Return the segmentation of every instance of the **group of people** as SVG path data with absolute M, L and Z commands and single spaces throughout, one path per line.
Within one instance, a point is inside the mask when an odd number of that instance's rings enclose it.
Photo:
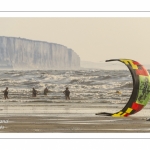
M 34 87 L 32 90 L 32 97 L 36 97 L 38 92 L 37 93 L 37 89 L 36 91 Z M 48 90 L 47 86 L 44 90 L 44 95 L 47 95 L 48 91 Z
M 65 91 L 62 92 L 65 94 L 66 101 L 68 98 L 70 101 L 70 92 L 68 87 L 67 86 Z M 7 99 L 8 99 L 8 87 L 5 87 L 7 88 L 3 91 L 4 95 L 4 98 Z M 37 93 L 37 89 L 36 91 L 34 87 L 32 90 L 32 97 L 36 97 L 38 92 Z M 47 87 L 44 89 L 44 96 L 45 94 L 46 96 L 49 91 Z

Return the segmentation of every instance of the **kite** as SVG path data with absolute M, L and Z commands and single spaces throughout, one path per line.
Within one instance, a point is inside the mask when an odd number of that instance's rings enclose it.
M 96 115 L 102 114 L 103 115 L 117 117 L 126 117 L 130 115 L 134 114 L 138 112 L 145 107 L 148 102 L 150 98 L 150 77 L 148 72 L 143 65 L 142 66 L 139 62 L 129 59 L 112 59 L 110 60 L 106 60 L 106 62 L 113 61 L 119 61 L 125 64 L 128 68 L 129 69 L 132 76 L 133 84 L 133 88 L 132 93 L 129 99 L 129 100 L 122 110 L 119 111 L 114 113 L 100 112 L 102 113 L 96 113 Z

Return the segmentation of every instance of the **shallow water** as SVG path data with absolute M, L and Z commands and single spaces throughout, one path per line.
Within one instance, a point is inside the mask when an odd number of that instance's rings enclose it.
M 83 70 L 73 71 L 43 70 L 34 70 L 30 71 L 12 70 L 8 70 L 2 71 L 1 69 L 0 74 L 0 100 L 1 102 L 5 101 L 3 97 L 3 91 L 7 85 L 9 88 L 9 101 L 17 102 L 39 101 L 47 102 L 48 101 L 57 99 L 58 103 L 65 99 L 63 92 L 67 86 L 69 87 L 71 100 L 91 100 L 92 102 L 97 101 L 104 103 L 112 102 L 117 103 L 125 103 L 129 98 L 131 94 L 132 90 L 132 78 L 130 72 L 127 70 Z M 33 87 L 38 91 L 37 97 L 33 99 L 31 96 L 31 92 Z M 43 94 L 44 87 L 48 87 L 49 91 L 48 96 L 45 97 Z M 116 93 L 116 91 L 120 91 L 122 93 Z

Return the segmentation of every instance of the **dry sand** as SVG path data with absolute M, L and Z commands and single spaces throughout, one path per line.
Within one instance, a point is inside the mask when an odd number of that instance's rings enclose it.
M 150 133 L 150 121 L 146 121 L 147 118 L 150 117 L 150 112 L 149 105 L 142 110 L 138 113 L 129 117 L 124 117 L 120 118 L 96 115 L 94 113 L 101 112 L 115 112 L 120 110 L 125 104 L 116 104 L 88 103 L 84 102 L 80 103 L 76 103 L 70 100 L 71 101 L 63 101 L 61 104 L 56 101 L 45 103 L 40 102 L 35 104 L 34 102 L 30 103 L 26 102 L 27 103 L 11 102 L 0 102 L 0 132 L 3 133 Z

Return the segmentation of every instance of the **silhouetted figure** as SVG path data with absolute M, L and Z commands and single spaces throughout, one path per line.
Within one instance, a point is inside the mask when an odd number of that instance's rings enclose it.
M 33 87 L 32 93 L 32 97 L 36 97 L 37 93 L 37 89 L 36 91 Z
M 44 95 L 47 95 L 48 91 L 48 90 L 47 86 L 44 90 Z
M 8 87 L 5 87 L 7 88 L 3 91 L 4 93 L 4 98 L 7 99 L 8 99 Z
M 65 94 L 66 100 L 69 99 L 70 101 L 70 91 L 68 90 L 68 86 L 65 91 L 62 92 Z
M 121 91 L 116 91 L 117 94 L 122 94 Z

